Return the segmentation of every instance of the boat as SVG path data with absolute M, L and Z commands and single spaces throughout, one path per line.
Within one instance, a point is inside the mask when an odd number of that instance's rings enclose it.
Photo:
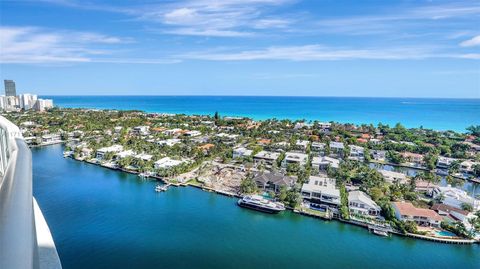
M 168 186 L 166 185 L 161 186 L 163 185 L 158 185 L 155 187 L 155 191 L 158 192 L 166 191 L 168 188 Z
M 247 195 L 240 199 L 239 199 L 237 203 L 239 206 L 255 210 L 267 213 L 278 213 L 284 210 L 285 210 L 285 206 L 281 203 L 277 202 L 274 202 L 264 198 L 264 197 L 257 195 Z
M 372 232 L 377 235 L 387 237 L 389 236 L 388 232 L 381 230 L 373 229 Z
M 386 227 L 385 227 L 378 225 L 369 225 L 368 227 L 369 231 L 370 231 L 374 234 L 379 236 L 388 237 L 389 235 L 389 229 Z

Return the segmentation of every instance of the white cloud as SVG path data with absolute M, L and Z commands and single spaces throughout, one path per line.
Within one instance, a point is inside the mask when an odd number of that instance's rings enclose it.
M 479 54 L 448 54 L 443 52 L 440 48 L 432 47 L 423 47 L 419 46 L 415 47 L 369 48 L 355 49 L 339 47 L 331 47 L 315 44 L 314 45 L 271 47 L 255 50 L 231 51 L 225 52 L 225 50 L 198 52 L 177 55 L 178 58 L 185 59 L 205 60 L 214 61 L 241 61 L 264 60 L 312 61 L 356 60 L 358 59 L 381 60 L 397 60 L 416 59 L 439 58 L 452 58 L 479 59 Z
M 140 20 L 162 24 L 165 28 L 161 32 L 170 34 L 202 36 L 238 37 L 253 36 L 256 29 L 279 28 L 285 28 L 290 25 L 292 21 L 278 16 L 273 17 L 265 15 L 270 7 L 283 5 L 293 1 L 281 0 L 226 0 L 222 1 L 206 0 L 201 0 L 197 1 L 180 1 L 173 4 L 154 5 L 138 9 L 132 13 L 137 16 Z
M 105 45 L 121 44 L 134 42 L 129 38 L 123 38 L 90 32 L 80 32 L 60 30 L 45 29 L 36 27 L 2 27 L 0 29 L 0 63 L 32 63 L 36 64 L 55 63 L 76 63 L 91 62 L 114 63 L 139 63 L 150 64 L 173 63 L 178 62 L 178 60 L 166 59 L 134 59 L 111 57 L 115 50 L 111 48 L 104 48 Z
M 460 43 L 460 46 L 465 47 L 467 47 L 480 46 L 480 35 L 478 35 L 470 39 L 464 41 Z
M 177 56 L 180 58 L 219 61 L 237 61 L 260 60 L 280 60 L 303 61 L 347 60 L 348 59 L 382 59 L 386 60 L 407 59 L 419 59 L 431 57 L 431 50 L 426 48 L 414 48 L 370 49 L 361 49 L 333 48 L 315 44 L 316 45 L 293 46 L 273 47 L 269 47 L 265 49 L 255 50 L 247 50 L 236 52 L 203 52 L 191 53 Z

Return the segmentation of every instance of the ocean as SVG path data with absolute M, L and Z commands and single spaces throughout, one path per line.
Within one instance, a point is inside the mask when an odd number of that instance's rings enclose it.
M 343 123 L 366 124 L 388 124 L 392 126 L 399 123 L 407 127 L 421 127 L 439 130 L 451 130 L 462 132 L 470 125 L 480 125 L 480 99 L 447 99 L 413 98 L 364 98 L 342 97 L 298 97 L 210 96 L 43 96 L 43 98 L 52 98 L 56 106 L 68 108 L 87 108 L 133 110 L 140 110 L 148 112 L 212 115 L 217 111 L 223 116 L 244 116 L 259 120 L 271 118 L 296 120 L 300 119 L 326 121 L 333 121 Z

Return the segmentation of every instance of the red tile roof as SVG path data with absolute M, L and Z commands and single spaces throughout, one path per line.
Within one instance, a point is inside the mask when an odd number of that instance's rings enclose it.
M 417 208 L 412 204 L 408 202 L 393 202 L 394 206 L 397 208 L 401 215 L 412 216 L 424 217 L 438 221 L 442 221 L 442 217 L 434 211 L 429 209 Z

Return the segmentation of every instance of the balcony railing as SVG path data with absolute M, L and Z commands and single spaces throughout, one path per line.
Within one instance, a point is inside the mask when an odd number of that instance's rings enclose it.
M 27 269 L 61 268 L 61 264 L 48 226 L 32 194 L 32 162 L 31 153 L 22 136 L 19 128 L 5 118 L 0 116 L 0 268 Z

